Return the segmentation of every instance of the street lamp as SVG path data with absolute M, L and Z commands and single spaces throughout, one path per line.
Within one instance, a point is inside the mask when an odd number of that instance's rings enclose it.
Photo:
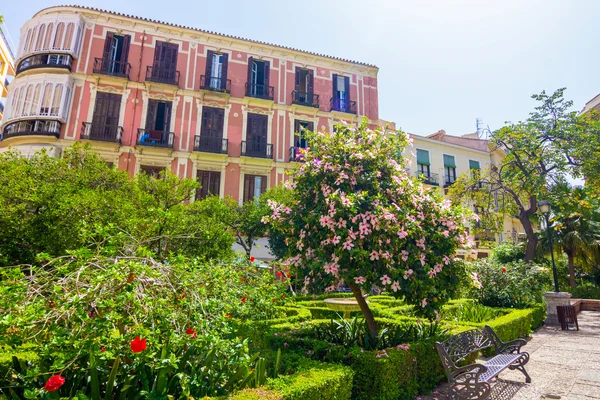
M 549 217 L 551 210 L 551 204 L 547 200 L 543 200 L 539 202 L 538 206 L 541 212 L 545 218 L 548 238 L 551 255 L 555 292 L 559 292 L 558 280 L 558 276 L 554 258 L 553 251 L 552 236 L 552 232 L 551 227 L 549 221 Z

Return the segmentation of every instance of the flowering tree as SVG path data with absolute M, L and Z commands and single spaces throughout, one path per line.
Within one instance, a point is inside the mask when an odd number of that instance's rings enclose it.
M 359 304 L 372 336 L 377 335 L 377 325 L 362 292 L 375 284 L 414 305 L 417 313 L 432 319 L 438 316 L 438 309 L 448 300 L 450 292 L 459 281 L 458 273 L 459 265 L 452 258 L 459 245 L 467 245 L 469 241 L 465 230 L 466 218 L 461 207 L 454 207 L 436 190 L 428 190 L 417 180 L 409 177 L 406 169 L 409 163 L 400 156 L 411 139 L 404 132 L 369 130 L 364 120 L 360 126 L 338 125 L 334 132 L 308 133 L 310 149 L 305 152 L 303 164 L 293 174 L 294 200 L 287 205 L 271 201 L 272 216 L 263 218 L 263 222 L 273 224 L 286 234 L 290 254 L 285 263 L 297 267 L 298 273 L 305 276 L 305 287 L 324 282 L 331 291 L 342 281 L 350 287 Z

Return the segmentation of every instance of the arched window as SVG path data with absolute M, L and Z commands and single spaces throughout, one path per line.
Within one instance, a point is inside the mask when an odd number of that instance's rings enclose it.
M 19 103 L 22 104 L 22 110 L 20 114 L 20 115 L 24 116 L 29 115 L 33 93 L 33 85 L 29 84 L 26 88 L 24 99 L 24 103 Z
M 12 97 L 10 105 L 10 116 L 15 117 L 17 113 L 16 108 L 18 104 L 18 100 L 21 89 L 20 87 L 17 87 L 12 94 Z
M 53 23 L 49 23 L 46 32 L 46 36 L 44 42 L 43 49 L 45 50 L 50 49 L 52 37 L 54 32 L 53 33 L 54 28 L 54 24 Z
M 29 45 L 31 40 L 32 28 L 28 29 L 25 42 L 23 47 L 22 52 L 24 54 L 28 52 Z
M 27 53 L 31 52 L 33 50 L 35 41 L 37 36 L 36 37 L 37 31 L 37 26 L 33 28 L 32 33 L 31 39 L 28 44 Z
M 28 115 L 34 115 L 38 114 L 41 88 L 41 84 L 37 84 L 35 87 L 33 95 L 33 100 L 32 98 L 30 109 L 28 113 L 30 114 Z
M 62 98 L 63 89 L 63 85 L 61 84 L 57 84 L 54 91 L 53 99 L 52 103 L 52 107 L 50 111 L 50 115 L 54 116 L 58 115 Z
M 53 46 L 54 49 L 60 49 L 63 41 L 64 25 L 62 22 L 57 24 L 56 32 L 54 41 Z
M 74 25 L 73 23 L 69 23 L 67 26 L 64 40 L 63 49 L 67 50 L 71 49 L 71 46 L 73 37 Z
M 40 115 L 48 115 L 49 113 L 52 99 L 53 89 L 53 85 L 50 83 L 46 83 L 44 90 L 40 111 Z
M 35 47 L 35 51 L 38 51 L 42 49 L 42 45 L 45 38 L 46 26 L 47 25 L 44 24 L 40 25 Z

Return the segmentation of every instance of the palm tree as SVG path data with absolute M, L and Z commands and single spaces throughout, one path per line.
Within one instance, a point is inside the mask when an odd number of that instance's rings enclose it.
M 571 188 L 566 185 L 558 190 L 555 196 L 555 213 L 551 219 L 553 226 L 553 243 L 567 255 L 569 271 L 569 282 L 571 287 L 576 287 L 575 274 L 575 262 L 584 267 L 592 268 L 600 264 L 600 204 L 597 199 L 590 197 L 584 188 Z M 545 231 L 540 236 L 540 244 L 543 249 L 548 249 Z

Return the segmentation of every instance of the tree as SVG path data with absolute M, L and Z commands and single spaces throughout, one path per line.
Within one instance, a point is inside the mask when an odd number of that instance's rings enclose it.
M 594 267 L 600 262 L 600 202 L 589 194 L 589 190 L 584 188 L 571 188 L 568 184 L 564 183 L 553 188 L 552 192 L 553 215 L 551 221 L 554 236 L 553 240 L 560 249 L 567 255 L 569 271 L 569 283 L 572 288 L 576 286 L 575 267 L 576 260 L 581 266 Z M 541 233 L 541 243 L 543 250 L 548 249 L 546 233 Z
M 573 167 L 573 175 L 576 177 L 583 177 L 586 181 L 586 187 L 590 189 L 592 194 L 596 196 L 600 196 L 600 114 L 593 110 L 577 118 L 578 128 L 565 142 L 570 154 L 570 162 Z
M 479 173 L 463 174 L 452 187 L 450 195 L 453 200 L 463 199 L 476 203 L 483 198 L 495 200 L 486 204 L 489 212 L 513 215 L 519 219 L 527 236 L 527 243 L 524 261 L 532 261 L 539 240 L 535 230 L 537 219 L 538 201 L 549 195 L 549 188 L 554 182 L 558 182 L 569 171 L 574 159 L 567 142 L 573 133 L 579 131 L 580 127 L 575 113 L 568 111 L 573 102 L 563 99 L 564 88 L 555 91 L 551 96 L 544 92 L 532 96 L 539 104 L 526 121 L 507 125 L 493 133 L 490 139 L 491 150 L 500 152 L 505 155 L 498 163 Z
M 267 231 L 267 227 L 262 222 L 262 218 L 270 213 L 265 200 L 261 195 L 261 198 L 251 201 L 247 201 L 240 207 L 236 201 L 231 198 L 226 198 L 225 203 L 229 211 L 225 216 L 224 222 L 233 233 L 235 238 L 235 242 L 241 246 L 246 253 L 247 258 L 250 258 L 252 249 L 258 239 L 263 237 Z
M 460 264 L 452 260 L 458 246 L 469 242 L 465 227 L 466 219 L 460 207 L 452 207 L 437 190 L 428 190 L 418 181 L 408 176 L 401 154 L 408 141 L 406 133 L 383 130 L 369 130 L 364 119 L 360 126 L 338 125 L 333 132 L 307 133 L 310 150 L 304 153 L 304 162 L 293 174 L 294 199 L 291 203 L 268 202 L 273 213 L 263 221 L 286 234 L 289 253 L 285 263 L 294 266 L 308 285 L 324 280 L 332 291 L 341 280 L 350 287 L 368 324 L 370 335 L 376 337 L 378 329 L 376 322 L 362 292 L 375 284 L 414 305 L 418 314 L 434 319 L 459 281 Z

